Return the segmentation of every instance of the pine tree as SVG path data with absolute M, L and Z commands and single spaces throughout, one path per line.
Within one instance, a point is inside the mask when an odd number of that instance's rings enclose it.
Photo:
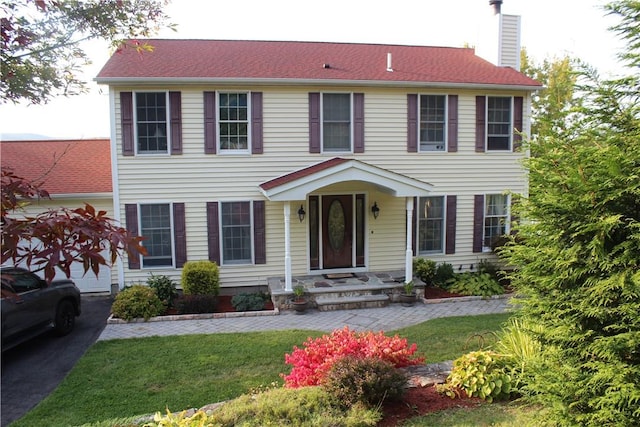
M 621 57 L 632 72 L 625 78 L 601 80 L 594 70 L 582 66 L 575 94 L 580 99 L 566 116 L 562 126 L 546 127 L 529 143 L 536 154 L 527 161 L 530 183 L 530 196 L 522 202 L 517 238 L 500 252 L 515 269 L 511 282 L 523 297 L 521 315 L 544 328 L 539 337 L 543 345 L 542 363 L 529 386 L 532 396 L 546 405 L 555 425 L 599 425 L 640 426 L 640 80 L 638 54 L 640 50 L 640 1 L 626 0 L 608 4 L 607 9 L 621 18 L 621 24 L 614 28 L 628 43 L 628 50 Z

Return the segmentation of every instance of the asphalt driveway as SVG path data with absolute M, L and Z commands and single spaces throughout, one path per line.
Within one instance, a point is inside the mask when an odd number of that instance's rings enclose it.
M 68 336 L 58 337 L 51 333 L 46 333 L 33 340 L 18 346 L 2 354 L 1 393 L 1 404 L 0 421 L 2 427 L 23 416 L 56 388 L 86 351 L 97 339 L 105 327 L 112 302 L 111 297 L 96 297 L 82 296 L 82 313 L 76 320 L 75 329 Z

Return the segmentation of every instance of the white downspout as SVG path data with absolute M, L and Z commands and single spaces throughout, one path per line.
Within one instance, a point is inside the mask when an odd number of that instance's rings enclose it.
M 291 210 L 290 203 L 288 200 L 284 205 L 284 216 L 285 238 L 285 291 L 292 291 L 292 281 L 291 262 L 290 239 L 290 216 Z
M 113 209 L 114 219 L 120 227 L 126 227 L 126 224 L 123 224 L 120 208 L 120 195 L 118 167 L 118 152 L 116 130 L 115 107 L 116 103 L 115 98 L 115 91 L 110 85 L 109 90 L 110 127 L 111 168 Z M 125 285 L 124 258 L 126 251 L 123 251 L 122 257 L 117 258 L 116 263 L 117 279 L 119 290 L 123 289 Z
M 412 228 L 413 214 L 414 205 L 413 202 L 413 197 L 406 197 L 406 211 L 407 215 L 406 226 L 407 227 L 406 234 L 407 238 L 406 239 L 405 267 L 405 283 L 409 283 L 413 280 L 412 263 L 413 254 L 412 245 L 413 238 L 412 234 L 413 226 Z

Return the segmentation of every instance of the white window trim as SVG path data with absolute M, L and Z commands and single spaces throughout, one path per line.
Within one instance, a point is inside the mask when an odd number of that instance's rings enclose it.
M 418 117 L 417 136 L 418 153 L 427 153 L 431 154 L 440 153 L 448 153 L 448 142 L 449 136 L 448 132 L 449 114 L 449 106 L 448 108 L 449 101 L 449 97 L 447 94 L 429 93 L 419 93 L 418 96 L 417 113 Z M 444 111 L 445 115 L 444 120 L 444 133 L 443 150 L 422 150 L 421 131 L 421 122 L 422 124 L 421 115 L 421 96 L 443 96 L 445 100 Z
M 142 211 L 141 207 L 145 205 L 169 205 L 170 224 L 171 252 L 171 265 L 161 266 L 156 266 L 144 267 L 144 256 L 139 254 L 140 266 L 141 269 L 146 270 L 174 269 L 176 260 L 175 247 L 175 235 L 174 212 L 173 202 L 161 201 L 149 201 L 142 203 L 138 203 L 137 210 L 138 208 L 138 228 L 140 236 L 143 236 L 142 231 Z M 144 240 L 141 243 L 143 247 L 145 242 Z
M 482 228 L 482 252 L 492 252 L 492 248 L 485 246 L 486 235 L 486 231 L 485 224 L 487 216 L 487 206 L 488 196 L 501 195 L 506 197 L 506 202 L 507 206 L 505 218 L 505 231 L 504 236 L 510 233 L 511 204 L 511 195 L 502 193 L 485 193 L 484 196 L 483 217 Z M 491 216 L 494 217 L 499 217 L 497 216 Z
M 329 92 L 320 92 L 320 137 L 321 153 L 338 154 L 350 154 L 354 153 L 354 105 L 353 92 L 327 91 Z M 350 150 L 330 150 L 325 150 L 324 143 L 324 110 L 323 112 L 324 96 L 326 94 L 330 95 L 333 94 L 350 94 L 350 125 L 349 136 L 350 140 L 349 142 L 350 146 Z
M 485 98 L 485 152 L 499 153 L 502 152 L 512 152 L 513 144 L 514 115 L 514 96 L 494 95 L 487 95 Z M 510 98 L 510 110 L 509 139 L 509 144 L 508 148 L 503 150 L 489 149 L 488 145 L 489 135 L 489 122 L 488 118 L 489 114 L 489 98 Z
M 252 150 L 252 97 L 250 91 L 237 91 L 230 90 L 226 91 L 216 91 L 216 112 L 215 110 L 216 118 L 216 137 L 217 153 L 221 155 L 244 155 L 251 154 Z M 221 106 L 220 97 L 221 94 L 247 94 L 247 149 L 222 149 L 220 139 L 221 138 L 220 131 L 220 110 Z
M 166 156 L 170 155 L 171 139 L 171 109 L 169 91 L 161 90 L 154 91 L 150 90 L 148 91 L 135 91 L 133 97 L 133 113 L 134 135 L 134 148 L 136 156 L 154 157 L 161 156 Z M 152 153 L 139 151 L 138 130 L 137 105 L 137 95 L 143 93 L 165 93 L 166 116 L 167 140 L 167 148 L 166 152 L 156 152 Z
M 443 201 L 443 212 L 442 223 L 441 238 L 442 246 L 440 250 L 430 251 L 420 251 L 420 243 L 419 239 L 420 233 L 420 216 L 419 212 L 416 212 L 416 219 L 417 223 L 416 228 L 416 234 L 415 238 L 416 246 L 416 251 L 418 256 L 427 255 L 445 254 L 446 242 L 447 214 L 447 195 L 436 195 L 438 194 L 421 197 L 418 197 L 418 206 L 416 206 L 416 209 L 421 206 L 420 199 L 433 198 L 440 197 Z
M 241 200 L 224 200 L 218 201 L 218 206 L 219 218 L 218 225 L 220 238 L 219 243 L 220 258 L 221 266 L 228 267 L 244 267 L 248 265 L 255 265 L 255 243 L 254 239 L 255 235 L 254 212 L 254 201 L 243 199 Z M 250 220 L 250 231 L 251 257 L 248 262 L 225 262 L 224 251 L 223 221 L 222 218 L 222 205 L 226 203 L 242 203 L 245 202 L 249 202 Z

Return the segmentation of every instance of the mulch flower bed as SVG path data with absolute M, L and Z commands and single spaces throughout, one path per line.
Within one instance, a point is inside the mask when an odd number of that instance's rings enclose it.
M 460 297 L 464 295 L 452 293 L 442 288 L 435 286 L 426 286 L 424 295 L 425 299 L 434 299 L 449 298 Z
M 383 403 L 383 410 L 384 416 L 380 423 L 378 423 L 378 427 L 390 427 L 399 425 L 402 421 L 430 413 L 447 409 L 462 408 L 469 408 L 476 407 L 484 402 L 478 398 L 461 397 L 454 399 L 438 393 L 433 385 L 425 387 L 413 387 L 408 389 L 403 396 L 401 400 L 388 402 Z

